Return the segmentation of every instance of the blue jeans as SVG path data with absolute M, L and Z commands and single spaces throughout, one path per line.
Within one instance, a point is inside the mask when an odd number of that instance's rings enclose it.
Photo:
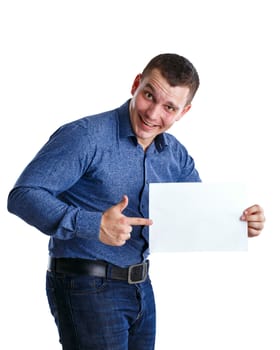
M 74 276 L 49 272 L 48 270 L 47 275 L 46 286 L 47 294 L 51 312 L 53 315 L 58 328 L 60 340 L 64 350 L 153 350 L 155 341 L 155 306 L 153 290 L 149 277 L 142 283 L 133 285 L 124 281 L 108 280 L 98 277 L 84 276 Z

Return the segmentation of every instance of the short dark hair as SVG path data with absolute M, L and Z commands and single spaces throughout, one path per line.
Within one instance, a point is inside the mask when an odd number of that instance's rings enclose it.
M 162 75 L 168 82 L 172 86 L 185 86 L 189 87 L 190 91 L 190 96 L 187 103 L 191 102 L 198 88 L 200 83 L 199 76 L 195 67 L 189 60 L 184 57 L 177 54 L 169 53 L 160 54 L 151 59 L 144 69 L 142 73 L 142 77 L 146 76 L 154 69 L 158 69 Z

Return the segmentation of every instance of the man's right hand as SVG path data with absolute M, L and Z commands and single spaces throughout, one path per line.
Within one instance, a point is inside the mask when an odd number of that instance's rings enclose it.
M 128 198 L 125 194 L 122 200 L 117 204 L 113 206 L 104 212 L 102 216 L 100 230 L 99 238 L 102 243 L 113 246 L 121 246 L 125 244 L 128 239 L 130 239 L 133 226 L 148 226 L 152 224 L 152 220 L 144 218 L 136 217 L 128 217 L 122 214 L 123 210 L 127 207 L 128 203 Z

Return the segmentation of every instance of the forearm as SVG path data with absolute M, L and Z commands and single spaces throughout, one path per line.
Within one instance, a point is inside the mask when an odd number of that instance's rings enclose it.
M 60 200 L 46 190 L 41 188 L 25 187 L 16 187 L 10 192 L 8 200 L 8 210 L 22 219 L 29 224 L 35 227 L 46 234 L 62 240 L 71 239 L 77 237 L 88 239 L 98 239 L 102 213 L 89 211 L 69 205 Z

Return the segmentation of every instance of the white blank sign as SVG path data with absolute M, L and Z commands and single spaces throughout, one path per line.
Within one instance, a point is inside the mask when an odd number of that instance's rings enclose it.
M 153 225 L 150 226 L 150 253 L 157 252 L 211 251 L 245 251 L 248 249 L 247 240 L 247 223 L 240 220 L 242 213 L 246 206 L 245 185 L 238 183 L 154 183 L 150 184 L 149 203 L 149 216 L 153 221 Z

